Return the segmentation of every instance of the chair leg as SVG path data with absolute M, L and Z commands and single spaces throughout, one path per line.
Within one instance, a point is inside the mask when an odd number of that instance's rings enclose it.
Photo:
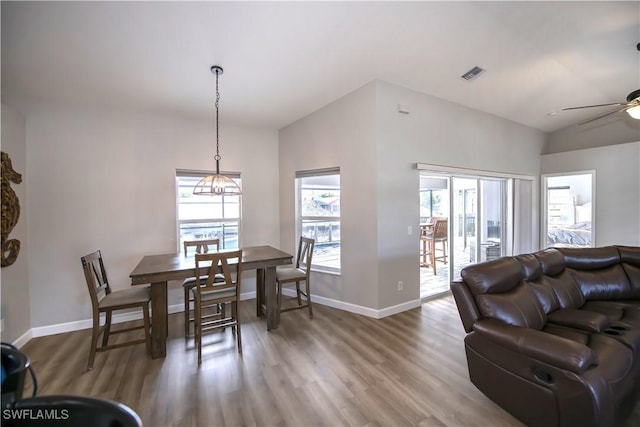
M 237 306 L 234 301 L 231 304 L 231 318 L 237 321 Z M 236 325 L 232 325 L 232 334 L 234 337 L 235 339 L 236 335 Z M 224 327 L 222 330 L 224 331 Z
M 183 286 L 184 292 L 184 314 L 185 336 L 185 340 L 188 340 L 190 328 L 189 324 L 190 312 L 190 291 L 189 287 Z
M 308 307 L 309 313 L 310 318 L 313 318 L 312 304 L 311 301 L 310 284 L 308 280 L 305 280 L 306 288 L 306 294 Z
M 234 309 L 234 317 L 236 322 L 237 334 L 237 340 L 238 350 L 239 354 L 242 354 L 242 347 L 241 332 L 239 315 L 238 310 L 238 304 L 237 300 L 232 302 L 232 306 Z
M 301 294 L 300 289 L 300 281 L 297 281 L 295 282 L 296 286 L 296 290 L 298 306 L 301 306 L 302 304 Z
M 105 314 L 105 321 L 104 330 L 103 334 L 102 347 L 106 347 L 108 344 L 108 342 L 110 331 L 112 316 L 112 312 L 108 310 Z
M 435 241 L 430 241 L 430 259 L 432 266 L 433 270 L 433 274 L 436 275 L 437 273 L 436 261 L 435 252 Z
M 98 338 L 100 333 L 99 314 L 94 314 L 93 319 L 92 335 L 90 351 L 89 357 L 87 365 L 87 371 L 92 371 L 95 358 L 96 350 L 98 342 Z
M 198 361 L 198 365 L 200 365 L 202 361 L 202 341 L 201 333 L 202 335 L 201 326 L 201 308 L 199 302 L 197 299 L 194 302 L 194 309 L 195 313 L 194 324 L 194 338 L 197 349 Z
M 447 263 L 446 242 L 445 240 L 442 241 L 443 253 L 443 260 L 444 264 L 448 264 Z

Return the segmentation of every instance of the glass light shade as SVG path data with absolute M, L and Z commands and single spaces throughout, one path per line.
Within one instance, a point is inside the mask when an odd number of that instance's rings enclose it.
M 640 120 L 640 105 L 637 105 L 626 110 L 626 111 L 631 117 L 635 119 Z
M 229 177 L 219 174 L 213 174 L 215 175 L 210 175 L 203 178 L 194 186 L 193 194 L 198 195 L 219 195 L 217 196 L 226 195 L 228 196 L 233 195 L 241 195 L 241 189 L 235 181 Z

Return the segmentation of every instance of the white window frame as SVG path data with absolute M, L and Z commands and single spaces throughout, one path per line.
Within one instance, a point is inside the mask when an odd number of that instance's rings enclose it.
M 337 215 L 326 215 L 302 216 L 302 203 L 304 202 L 302 181 L 306 178 L 320 178 L 324 176 L 338 175 L 338 185 L 337 190 L 341 195 L 340 183 L 340 168 L 334 168 L 300 171 L 296 171 L 295 181 L 296 195 L 296 245 L 300 236 L 315 238 L 315 242 L 314 253 L 312 259 L 311 271 L 314 271 L 335 274 L 340 274 L 341 270 L 341 253 L 342 255 L 340 235 L 341 219 L 340 213 Z M 329 229 L 328 241 L 323 241 L 324 239 L 315 234 L 304 231 L 303 222 L 325 222 L 338 223 L 338 229 L 337 234 L 333 228 Z M 338 249 L 333 251 L 325 249 L 332 243 L 338 243 Z M 337 252 L 337 260 L 330 258 L 335 257 L 335 252 Z M 336 233 L 339 240 L 333 240 Z M 339 198 L 339 206 L 341 203 L 341 196 Z
M 220 249 L 232 249 L 241 247 L 242 243 L 242 196 L 224 196 L 192 195 L 193 200 L 202 200 L 202 203 L 222 203 L 222 207 L 223 217 L 217 217 L 214 216 L 195 219 L 180 219 L 180 186 L 182 177 L 193 181 L 195 186 L 199 179 L 214 173 L 210 171 L 187 170 L 177 169 L 175 181 L 176 197 L 176 225 L 177 249 L 179 252 L 183 250 L 182 243 L 184 239 L 181 232 L 182 226 L 190 224 L 192 225 L 212 223 L 219 224 L 223 224 L 210 227 L 202 226 L 200 229 L 211 229 L 210 234 L 194 235 L 188 238 L 191 240 L 210 238 L 218 238 L 220 241 Z M 238 217 L 230 217 L 225 215 L 224 206 L 225 200 L 238 197 Z M 234 172 L 221 172 L 225 175 L 230 177 L 240 184 L 241 180 L 240 173 Z M 233 233 L 226 233 L 225 227 L 237 227 L 237 237 L 233 240 Z M 220 231 L 221 226 L 223 231 Z

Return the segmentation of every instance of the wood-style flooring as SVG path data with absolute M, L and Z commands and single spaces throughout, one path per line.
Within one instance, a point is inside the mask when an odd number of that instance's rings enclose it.
M 239 356 L 230 330 L 205 336 L 202 366 L 198 366 L 193 340 L 185 341 L 181 312 L 171 315 L 166 358 L 153 360 L 146 355 L 144 344 L 97 353 L 93 372 L 85 371 L 90 342 L 89 330 L 80 331 L 32 339 L 21 349 L 29 356 L 40 386 L 39 395 L 72 394 L 99 397 L 123 402 L 138 413 L 146 427 L 199 426 L 414 426 L 506 427 L 523 425 L 479 392 L 469 381 L 463 343 L 464 333 L 452 296 L 447 296 L 424 304 L 419 308 L 378 320 L 315 304 L 314 319 L 309 319 L 306 309 L 283 313 L 278 330 L 267 332 L 264 318 L 255 318 L 255 300 L 241 302 L 243 354 Z

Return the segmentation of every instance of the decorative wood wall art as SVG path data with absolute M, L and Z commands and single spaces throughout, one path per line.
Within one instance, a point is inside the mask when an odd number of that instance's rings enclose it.
M 1 204 L 2 208 L 1 219 L 1 236 L 2 250 L 1 267 L 11 266 L 16 260 L 20 250 L 20 241 L 16 239 L 9 239 L 9 235 L 19 220 L 20 210 L 19 200 L 16 194 L 11 187 L 11 182 L 18 184 L 22 182 L 22 176 L 13 169 L 11 159 L 7 153 L 1 151 L 1 192 L 2 200 Z

